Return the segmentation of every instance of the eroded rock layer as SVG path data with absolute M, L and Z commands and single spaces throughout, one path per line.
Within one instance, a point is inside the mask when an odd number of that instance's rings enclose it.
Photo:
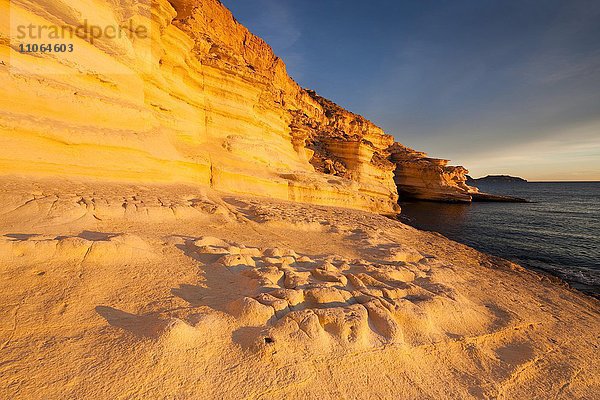
M 148 37 L 90 38 L 69 38 L 75 49 L 72 53 L 21 53 L 17 51 L 21 41 L 11 32 L 11 40 L 2 43 L 2 52 L 11 62 L 2 66 L 0 108 L 0 170 L 5 174 L 27 174 L 53 176 L 74 176 L 117 180 L 189 182 L 209 185 L 221 191 L 255 194 L 303 202 L 359 208 L 384 213 L 397 212 L 397 196 L 392 170 L 385 150 L 394 140 L 373 124 L 301 88 L 287 75 L 285 66 L 266 43 L 237 22 L 218 0 L 136 2 L 124 0 L 116 6 L 107 2 L 65 3 L 54 0 L 40 1 L 20 0 L 2 4 L 3 13 L 11 12 L 11 26 L 29 23 L 75 27 L 84 25 L 117 26 L 130 22 L 147 27 Z
M 396 167 L 394 173 L 399 194 L 401 198 L 410 198 L 422 200 L 449 202 L 471 202 L 473 193 L 477 193 L 479 189 L 466 185 L 466 178 L 467 170 L 461 166 L 448 166 L 448 160 L 431 158 L 425 153 L 416 151 L 396 143 L 389 150 L 391 154 L 390 158 Z

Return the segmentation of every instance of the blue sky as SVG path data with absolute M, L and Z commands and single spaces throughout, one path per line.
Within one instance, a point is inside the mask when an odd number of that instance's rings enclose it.
M 600 1 L 567 0 L 505 1 L 481 0 L 397 0 L 223 0 L 239 21 L 267 42 L 286 63 L 290 75 L 300 84 L 371 120 L 406 145 L 467 167 L 473 176 L 500 173 L 522 176 L 531 180 L 600 180 Z

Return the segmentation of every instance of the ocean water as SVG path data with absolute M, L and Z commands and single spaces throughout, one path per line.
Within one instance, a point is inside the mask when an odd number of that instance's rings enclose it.
M 561 278 L 573 287 L 600 298 L 600 182 L 529 182 L 517 184 L 478 184 L 479 190 L 490 193 L 511 195 L 531 200 L 533 203 L 475 203 L 468 205 L 425 202 L 402 202 L 402 221 L 420 229 L 439 232 L 449 238 L 468 245 L 481 251 L 511 260 L 525 267 L 546 272 Z

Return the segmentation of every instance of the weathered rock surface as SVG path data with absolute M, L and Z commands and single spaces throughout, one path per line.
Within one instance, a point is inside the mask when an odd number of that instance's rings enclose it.
M 466 176 L 468 172 L 463 166 L 447 166 L 448 160 L 429 158 L 426 153 L 413 150 L 396 142 L 389 150 L 391 154 L 390 159 L 396 166 L 394 173 L 400 197 L 423 200 L 449 202 L 472 202 L 471 194 L 479 192 L 477 188 L 471 187 L 466 184 Z
M 600 302 L 568 288 L 558 280 L 526 270 L 513 263 L 481 253 L 431 232 L 422 231 L 370 212 L 218 193 L 207 187 L 180 184 L 78 183 L 64 179 L 22 180 L 0 176 L 0 399 L 333 399 L 346 398 L 417 399 L 598 399 L 598 333 L 600 329 Z
M 465 168 L 447 166 L 447 161 L 432 158 L 394 142 L 394 138 L 369 121 L 300 86 L 287 75 L 285 65 L 265 42 L 245 29 L 219 1 L 159 0 L 151 3 L 122 2 L 128 14 L 108 5 L 82 3 L 68 6 L 53 0 L 35 1 L 11 2 L 11 24 L 35 21 L 39 24 L 76 27 L 81 25 L 116 26 L 132 21 L 149 29 L 147 39 L 126 37 L 89 39 L 73 37 L 74 53 L 18 53 L 15 35 L 0 45 L 10 63 L 0 66 L 0 171 L 5 174 L 45 176 L 70 176 L 119 181 L 191 183 L 205 185 L 230 193 L 253 194 L 302 202 L 358 208 L 381 213 L 396 213 L 398 190 L 403 196 L 426 200 L 469 202 L 475 189 L 465 185 Z M 8 4 L 1 5 L 8 16 Z

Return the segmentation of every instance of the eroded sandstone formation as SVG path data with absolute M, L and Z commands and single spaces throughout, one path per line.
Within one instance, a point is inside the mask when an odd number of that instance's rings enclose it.
M 350 113 L 301 88 L 287 75 L 285 66 L 266 43 L 237 22 L 218 0 L 186 1 L 121 2 L 121 9 L 110 5 L 23 0 L 11 3 L 11 23 L 32 21 L 59 26 L 100 25 L 118 25 L 130 20 L 149 27 L 150 40 L 128 37 L 113 39 L 101 37 L 92 42 L 76 37 L 71 39 L 76 51 L 68 54 L 22 54 L 16 51 L 19 40 L 2 43 L 4 54 L 10 54 L 10 65 L 3 65 L 0 80 L 3 91 L 1 103 L 0 162 L 2 172 L 54 176 L 72 176 L 113 180 L 192 182 L 228 192 L 255 194 L 303 202 L 359 208 L 384 213 L 398 211 L 396 189 L 393 184 L 391 164 L 385 161 L 385 150 L 394 140 L 363 118 Z M 8 12 L 8 4 L 3 4 L 3 12 Z
M 600 302 L 545 276 L 439 236 L 373 213 L 248 196 L 222 195 L 205 186 L 66 182 L 60 179 L 23 181 L 0 176 L 0 399 L 258 399 L 331 399 L 348 398 L 415 399 L 530 399 L 587 399 L 597 389 L 598 351 L 595 345 L 600 327 Z
M 1 4 L 4 13 L 11 16 L 10 39 L 0 44 L 8 63 L 0 66 L 0 171 L 5 174 L 48 176 L 69 176 L 107 180 L 204 184 L 225 192 L 253 194 L 304 202 L 357 208 L 382 213 L 398 212 L 396 184 L 404 195 L 431 200 L 469 201 L 462 167 L 447 167 L 442 160 L 430 159 L 400 145 L 373 123 L 298 85 L 288 76 L 284 63 L 265 42 L 244 28 L 218 0 L 159 0 L 151 2 L 120 1 L 118 8 L 108 3 L 64 3 L 54 0 L 22 0 Z M 147 37 L 74 37 L 66 40 L 75 47 L 72 53 L 20 53 L 17 49 L 26 39 L 15 39 L 14 27 L 32 22 L 54 26 L 119 26 L 127 23 L 147 27 Z
M 391 154 L 390 159 L 396 166 L 394 174 L 400 197 L 443 202 L 471 202 L 473 193 L 477 193 L 479 189 L 466 185 L 466 179 L 467 170 L 461 166 L 448 166 L 448 160 L 431 158 L 425 153 L 408 148 L 398 143 L 394 143 L 389 150 Z
M 394 142 L 393 136 L 386 134 L 383 130 L 361 116 L 347 111 L 336 104 L 318 95 L 312 90 L 305 91 L 320 106 L 315 114 L 308 114 L 302 110 L 294 112 L 291 127 L 293 136 L 297 138 L 301 137 L 308 152 L 312 152 L 309 163 L 319 172 L 344 177 L 359 183 L 363 189 L 377 196 L 396 192 L 393 176 L 394 164 L 388 160 L 389 154 L 388 149 Z

